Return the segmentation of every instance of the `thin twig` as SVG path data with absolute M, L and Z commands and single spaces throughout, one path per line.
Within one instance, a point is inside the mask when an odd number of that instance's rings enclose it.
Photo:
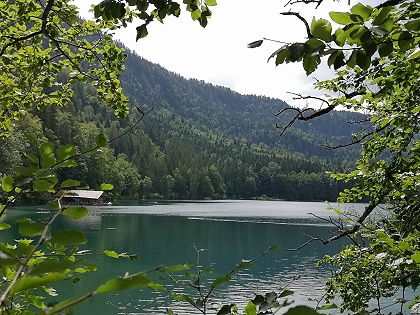
M 279 14 L 287 16 L 288 15 L 290 15 L 295 16 L 304 23 L 306 29 L 307 35 L 308 38 L 312 38 L 313 36 L 310 30 L 310 28 L 309 24 L 306 19 L 302 17 L 299 13 L 295 12 L 294 12 L 288 11 L 290 12 L 283 12 Z

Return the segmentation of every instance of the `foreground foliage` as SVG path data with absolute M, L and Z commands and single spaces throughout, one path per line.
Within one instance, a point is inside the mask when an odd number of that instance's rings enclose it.
M 340 267 L 327 284 L 327 301 L 339 296 L 342 300 L 341 311 L 386 313 L 382 298 L 391 296 L 401 288 L 403 293 L 395 302 L 403 306 L 409 303 L 405 296 L 406 288 L 418 291 L 420 258 L 418 225 L 420 208 L 418 194 L 420 161 L 418 157 L 420 143 L 418 138 L 420 109 L 418 102 L 420 55 L 418 49 L 420 34 L 419 6 L 415 1 L 399 0 L 382 3 L 376 7 L 358 3 L 348 12 L 330 12 L 332 21 L 344 26 L 332 33 L 332 23 L 324 19 L 313 19 L 310 24 L 297 13 L 285 13 L 300 18 L 307 30 L 308 41 L 285 45 L 271 54 L 277 64 L 301 61 L 308 75 L 315 70 L 324 56 L 328 56 L 327 63 L 337 71 L 334 79 L 317 83 L 316 87 L 336 94 L 320 101 L 326 106 L 320 110 L 306 109 L 284 109 L 296 114 L 290 121 L 309 120 L 328 113 L 339 106 L 355 110 L 362 110 L 370 115 L 369 126 L 353 136 L 353 143 L 362 143 L 364 151 L 353 172 L 334 175 L 336 179 L 355 183 L 354 187 L 343 191 L 338 199 L 343 202 L 353 202 L 367 198 L 368 204 L 362 214 L 348 226 L 343 225 L 337 235 L 322 241 L 327 243 L 346 236 L 354 242 L 337 255 L 325 258 L 326 262 Z M 179 15 L 180 4 L 170 1 L 105 1 L 95 7 L 96 22 L 77 19 L 77 9 L 66 1 L 50 0 L 44 2 L 20 0 L 0 3 L 2 42 L 0 48 L 0 72 L 2 108 L 0 112 L 2 137 L 8 136 L 15 123 L 28 118 L 32 108 L 44 109 L 54 104 L 64 107 L 74 92 L 70 87 L 77 81 L 90 81 L 96 88 L 97 95 L 121 118 L 127 115 L 127 98 L 122 94 L 119 77 L 125 57 L 123 50 L 111 42 L 107 30 L 122 26 L 137 15 L 146 22 L 137 29 L 137 39 L 146 36 L 148 23 L 155 19 L 161 21 L 168 15 Z M 77 220 L 88 214 L 84 207 L 66 207 L 60 204 L 60 193 L 52 206 L 57 212 L 46 224 L 24 219 L 15 222 L 23 238 L 14 244 L 0 244 L 3 281 L 1 289 L 0 309 L 7 314 L 29 314 L 41 309 L 45 313 L 56 313 L 73 306 L 94 295 L 138 287 L 158 287 L 142 272 L 111 280 L 85 295 L 51 306 L 45 304 L 41 294 L 34 293 L 34 289 L 41 289 L 50 294 L 50 285 L 62 279 L 78 280 L 75 274 L 95 270 L 94 266 L 82 262 L 77 257 L 82 254 L 76 246 L 86 243 L 84 235 L 75 230 L 52 231 L 51 227 L 56 217 L 62 214 Z M 34 192 L 53 194 L 69 188 L 83 186 L 80 181 L 59 178 L 57 172 L 77 166 L 74 158 L 93 151 L 80 152 L 72 145 L 55 145 L 51 142 L 39 141 L 34 152 L 25 154 L 30 162 L 13 169 L 17 175 L 2 178 L 2 190 L 11 195 L 0 210 L 2 215 L 17 196 Z M 204 27 L 211 13 L 209 8 L 215 1 L 184 1 L 187 11 Z M 257 310 L 256 306 L 265 302 L 275 307 L 275 299 L 270 294 L 250 304 L 244 313 L 254 314 L 271 310 Z M 386 204 L 391 216 L 370 224 L 366 220 L 382 204 Z M 93 150 L 104 148 L 108 142 L 103 134 L 98 134 Z M 46 131 L 41 130 L 34 119 L 29 128 L 42 138 Z M 215 279 L 211 290 L 230 278 Z M 104 255 L 136 257 L 107 251 Z M 251 43 L 250 47 L 259 47 L 263 40 Z M 226 313 L 235 313 L 236 309 L 228 306 Z M 10 225 L 2 223 L 1 229 L 9 229 Z M 188 299 L 180 298 L 194 306 Z M 369 305 L 376 301 L 374 309 Z
M 363 213 L 347 228 L 343 226 L 337 235 L 322 241 L 326 243 L 348 235 L 355 243 L 343 249 L 340 254 L 324 259 L 341 268 L 327 283 L 327 298 L 340 297 L 343 301 L 341 307 L 342 311 L 350 310 L 358 313 L 369 311 L 384 313 L 382 298 L 391 296 L 401 288 L 402 295 L 394 301 L 402 306 L 414 302 L 406 299 L 405 294 L 407 287 L 415 291 L 414 299 L 418 299 L 420 256 L 420 237 L 418 227 L 420 214 L 419 191 L 420 179 L 419 140 L 420 122 L 419 118 L 420 108 L 418 103 L 420 66 L 419 44 L 420 40 L 420 7 L 416 1 L 401 0 L 397 1 L 385 1 L 375 7 L 361 3 L 352 6 L 349 12 L 330 12 L 331 21 L 343 26 L 333 31 L 333 24 L 329 20 L 315 18 L 309 23 L 298 13 L 289 12 L 284 14 L 299 17 L 307 30 L 307 42 L 286 44 L 271 55 L 277 65 L 289 62 L 301 62 L 307 74 L 313 73 L 325 56 L 328 65 L 336 70 L 334 78 L 316 83 L 315 88 L 328 92 L 323 99 L 298 94 L 296 98 L 319 100 L 324 106 L 319 110 L 308 108 L 286 110 L 295 112 L 295 120 L 307 121 L 326 114 L 339 106 L 368 113 L 370 125 L 353 136 L 353 143 L 362 143 L 363 151 L 353 172 L 333 175 L 336 179 L 355 183 L 354 187 L 343 191 L 338 200 L 342 202 L 356 202 L 366 198 L 368 203 Z M 367 224 L 367 219 L 380 209 L 380 204 L 385 204 L 390 212 L 389 217 L 372 225 Z M 263 40 L 250 43 L 251 48 L 261 46 Z M 357 240 L 356 236 L 367 239 L 367 246 Z M 368 302 L 374 302 L 375 306 L 373 311 Z M 322 1 L 313 1 L 319 6 Z
M 2 107 L 0 113 L 0 136 L 5 136 L 10 131 L 15 120 L 19 120 L 29 109 L 35 107 L 41 110 L 50 105 L 64 106 L 68 103 L 73 92 L 70 86 L 78 81 L 85 82 L 89 80 L 97 88 L 97 92 L 107 105 L 112 107 L 119 117 L 125 117 L 127 113 L 127 99 L 122 93 L 119 80 L 119 73 L 123 68 L 125 56 L 122 50 L 111 42 L 111 37 L 106 31 L 107 27 L 113 29 L 112 24 L 100 23 L 79 20 L 77 7 L 70 5 L 68 1 L 50 0 L 45 2 L 27 0 L 29 1 L 8 1 L 0 3 L 0 14 L 1 18 L 0 27 L 2 40 L 0 46 L 0 74 Z
M 76 8 L 64 0 L 32 1 L 21 0 L 0 3 L 2 45 L 0 49 L 1 89 L 2 102 L 0 127 L 2 132 L 5 167 L 9 174 L 2 174 L 1 186 L 5 203 L 0 205 L 0 217 L 13 210 L 11 206 L 22 196 L 31 199 L 36 193 L 54 198 L 49 204 L 52 216 L 44 222 L 36 222 L 29 218 L 23 218 L 13 222 L 0 224 L 0 230 L 17 229 L 20 238 L 0 243 L 0 269 L 3 279 L 0 285 L 0 311 L 5 314 L 39 314 L 72 313 L 71 309 L 95 295 L 142 287 L 162 289 L 161 285 L 155 283 L 146 275 L 153 271 L 167 272 L 179 270 L 178 266 L 166 268 L 158 266 L 152 270 L 144 271 L 109 280 L 91 291 L 63 301 L 56 293 L 53 287 L 57 282 L 67 280 L 73 287 L 84 273 L 96 271 L 96 267 L 85 260 L 87 238 L 81 231 L 70 229 L 56 231 L 54 224 L 59 217 L 63 215 L 77 221 L 89 215 L 86 207 L 63 205 L 63 198 L 70 189 L 86 187 L 86 183 L 72 177 L 82 157 L 91 156 L 89 161 L 99 167 L 100 161 L 95 153 L 99 151 L 111 152 L 107 145 L 129 132 L 131 128 L 109 139 L 92 124 L 75 124 L 74 129 L 80 127 L 84 131 L 79 134 L 66 133 L 77 120 L 56 109 L 68 105 L 74 92 L 74 86 L 78 81 L 94 85 L 97 97 L 112 108 L 117 117 L 122 118 L 128 114 L 127 97 L 122 93 L 119 77 L 125 57 L 122 49 L 112 42 L 107 32 L 131 20 L 135 13 L 125 9 L 124 3 L 110 1 L 102 2 L 95 10 L 98 21 L 79 21 Z M 129 1 L 128 6 L 136 6 L 147 25 L 153 19 L 161 20 L 168 14 L 179 15 L 179 4 L 168 1 Z M 272 313 L 272 309 L 282 306 L 276 300 L 283 296 L 274 292 L 250 301 L 245 311 L 247 314 Z M 42 114 L 55 116 L 49 122 L 60 126 L 67 139 L 73 141 L 76 134 L 80 145 L 76 146 L 49 138 L 51 130 L 41 123 Z M 202 3 L 191 1 L 187 3 L 187 9 L 204 27 L 210 14 L 209 7 L 216 2 L 209 0 Z M 215 279 L 208 294 L 193 305 L 199 308 L 206 303 L 213 291 L 220 285 L 229 281 L 232 273 L 252 265 L 252 261 L 240 263 L 229 275 Z M 136 255 L 105 250 L 103 254 L 111 259 L 119 258 L 138 259 Z M 218 314 L 239 313 L 233 305 L 219 309 Z M 116 160 L 113 166 L 123 169 L 129 165 L 122 156 Z M 96 188 L 104 190 L 112 189 L 113 185 L 97 182 Z M 24 152 L 9 151 L 6 144 L 11 144 L 16 148 L 25 148 Z M 133 123 L 134 128 L 146 114 L 137 107 L 140 117 Z M 305 307 L 295 307 L 294 314 L 309 310 Z M 149 3 L 157 7 L 148 16 L 147 9 Z M 140 27 L 138 37 L 145 36 L 145 27 Z M 186 297 L 172 296 L 190 302 Z
M 86 237 L 81 231 L 70 229 L 54 231 L 53 224 L 61 214 L 75 220 L 80 220 L 89 214 L 87 208 L 79 206 L 67 206 L 62 203 L 62 199 L 70 188 L 83 186 L 81 182 L 69 179 L 58 183 L 56 171 L 62 168 L 70 168 L 76 165 L 73 157 L 76 151 L 72 145 L 61 146 L 55 149 L 53 143 L 43 143 L 39 148 L 39 157 L 28 154 L 30 162 L 28 167 L 21 167 L 16 169 L 16 177 L 7 176 L 2 181 L 2 189 L 6 192 L 12 192 L 7 203 L 2 206 L 0 215 L 3 215 L 7 208 L 20 195 L 34 192 L 55 194 L 56 198 L 49 203 L 49 207 L 56 212 L 45 222 L 36 222 L 28 218 L 22 218 L 10 224 L 4 222 L 0 226 L 1 230 L 6 230 L 16 226 L 22 238 L 10 243 L 0 243 L 0 254 L 1 273 L 4 280 L 1 284 L 0 308 L 4 314 L 35 314 L 42 310 L 42 314 L 54 314 L 73 307 L 98 294 L 106 293 L 138 287 L 145 287 L 152 284 L 151 280 L 146 277 L 146 271 L 110 280 L 91 292 L 57 303 L 49 303 L 48 295 L 53 296 L 57 295 L 52 285 L 59 281 L 67 280 L 74 285 L 78 282 L 81 275 L 87 272 L 96 271 L 96 267 L 86 262 L 84 256 L 89 250 L 78 248 L 88 242 Z M 99 187 L 104 190 L 112 189 L 112 185 L 104 184 Z M 118 256 L 136 259 L 133 255 L 124 254 Z M 99 136 L 97 148 L 104 145 Z

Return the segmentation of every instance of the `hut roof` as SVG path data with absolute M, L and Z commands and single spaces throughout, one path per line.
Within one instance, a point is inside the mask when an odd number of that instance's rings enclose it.
M 104 191 L 88 190 L 70 190 L 65 193 L 64 197 L 73 198 L 77 198 L 94 199 L 98 199 L 102 196 L 103 192 Z

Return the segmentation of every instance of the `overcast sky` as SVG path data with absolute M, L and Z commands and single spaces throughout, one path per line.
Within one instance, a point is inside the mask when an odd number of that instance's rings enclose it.
M 194 78 L 218 85 L 223 85 L 242 94 L 262 95 L 281 99 L 293 105 L 305 105 L 293 102 L 288 92 L 305 93 L 314 93 L 312 85 L 313 78 L 323 79 L 332 74 L 325 66 L 307 78 L 301 64 L 288 64 L 275 67 L 273 59 L 267 64 L 267 60 L 271 53 L 283 45 L 266 41 L 261 47 L 253 49 L 246 48 L 248 43 L 264 37 L 285 42 L 303 41 L 306 33 L 303 23 L 293 16 L 282 16 L 278 13 L 291 10 L 300 12 L 310 22 L 313 16 L 320 17 L 328 17 L 328 12 L 350 10 L 346 1 L 339 3 L 327 0 L 316 10 L 314 5 L 297 5 L 284 7 L 286 2 L 282 0 L 218 0 L 218 6 L 212 7 L 213 15 L 206 28 L 202 28 L 197 21 L 192 21 L 189 12 L 183 10 L 179 18 L 169 17 L 164 20 L 164 24 L 154 21 L 149 25 L 149 36 L 136 42 L 135 27 L 141 24 L 140 20 L 129 27 L 117 32 L 114 36 L 139 55 L 187 78 Z M 73 1 L 80 7 L 82 16 L 87 17 L 90 5 L 100 1 L 84 0 Z

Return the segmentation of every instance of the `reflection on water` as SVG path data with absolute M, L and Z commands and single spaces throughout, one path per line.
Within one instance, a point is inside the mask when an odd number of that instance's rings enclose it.
M 65 292 L 69 287 L 65 285 L 56 287 L 61 296 L 74 296 L 75 289 L 79 295 L 93 290 L 108 278 L 122 276 L 127 272 L 132 273 L 153 268 L 161 264 L 170 265 L 196 261 L 196 254 L 193 245 L 206 249 L 200 256 L 201 265 L 212 268 L 217 271 L 206 280 L 209 285 L 217 276 L 229 273 L 241 259 L 252 259 L 272 245 L 278 245 L 280 249 L 270 253 L 258 260 L 255 266 L 234 276 L 232 282 L 215 291 L 214 298 L 216 302 L 242 304 L 253 297 L 254 293 L 264 293 L 284 287 L 295 277 L 299 279 L 290 284 L 290 289 L 296 292 L 294 299 L 301 304 L 315 304 L 309 299 L 318 299 L 323 295 L 322 286 L 330 273 L 323 267 L 316 267 L 315 262 L 325 254 L 338 251 L 343 243 L 337 242 L 328 245 L 312 244 L 298 251 L 286 251 L 286 249 L 298 247 L 308 240 L 308 236 L 328 238 L 335 231 L 333 227 L 307 213 L 311 212 L 319 216 L 327 217 L 335 213 L 327 210 L 325 203 L 303 203 L 260 201 L 231 201 L 225 202 L 179 203 L 136 206 L 123 206 L 91 207 L 89 217 L 77 222 L 64 217 L 56 224 L 55 229 L 68 228 L 78 228 L 87 234 L 92 252 L 88 259 L 99 266 L 99 271 L 82 276 L 82 280 L 71 288 L 71 292 Z M 163 314 L 168 305 L 180 314 L 194 314 L 194 310 L 179 303 L 173 303 L 166 294 L 149 290 L 130 290 L 102 297 L 98 296 L 75 309 L 76 314 L 98 313 L 109 314 L 119 314 L 118 306 L 127 314 Z M 11 210 L 6 220 L 12 223 L 17 217 L 26 216 L 42 218 L 51 214 L 42 209 L 31 209 Z M 140 260 L 134 262 L 123 259 L 116 260 L 102 255 L 103 249 L 140 254 Z M 1 233 L 2 240 L 11 240 L 15 236 Z

